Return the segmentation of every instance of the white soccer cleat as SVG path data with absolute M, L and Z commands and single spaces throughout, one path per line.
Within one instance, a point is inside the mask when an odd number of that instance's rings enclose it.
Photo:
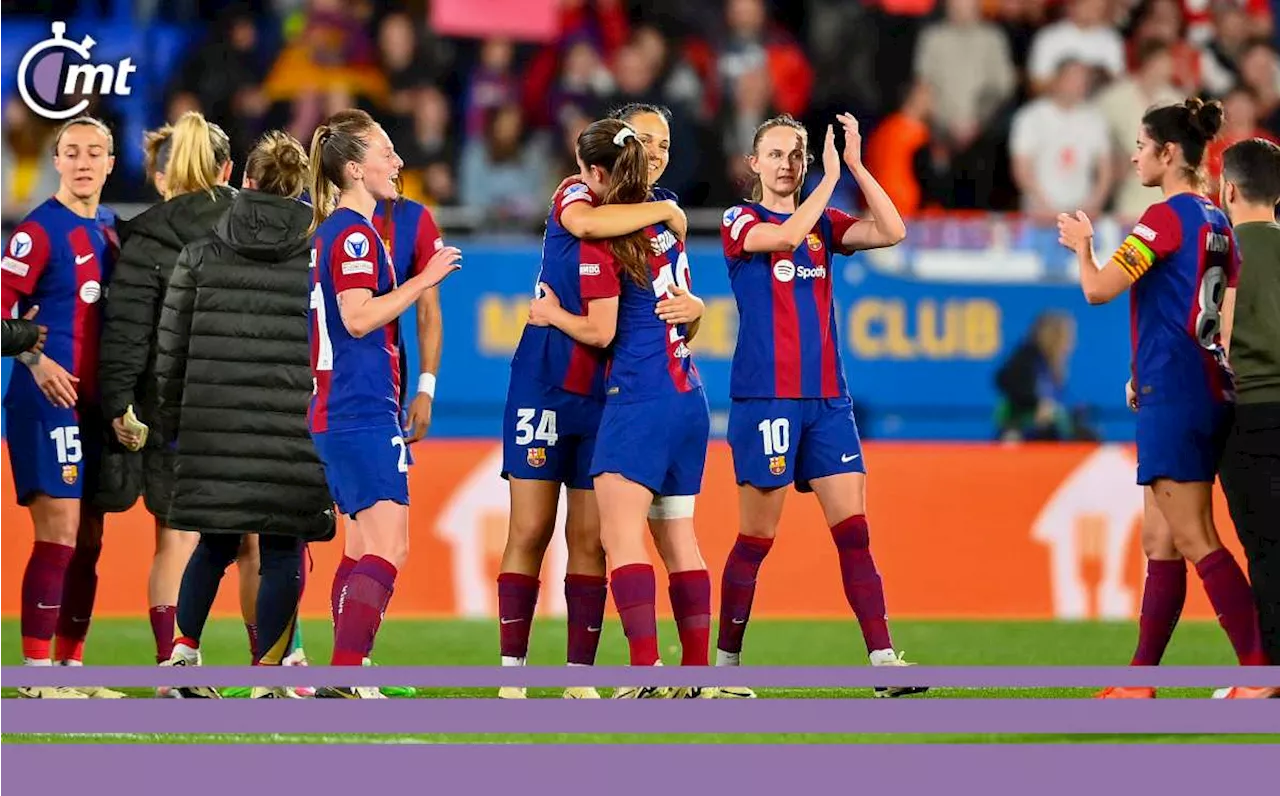
M 752 689 L 741 686 L 718 686 L 720 687 L 704 688 L 700 697 L 706 699 L 754 699 L 758 697 Z
M 299 648 L 292 653 L 284 658 L 281 663 L 282 666 L 309 666 L 309 662 L 302 648 Z M 296 698 L 310 698 L 316 696 L 316 688 L 308 686 L 300 686 L 291 688 L 291 690 Z
M 565 689 L 563 696 L 566 699 L 600 699 L 601 696 L 595 687 L 570 687 Z
M 49 687 L 20 687 L 17 692 L 20 697 L 35 699 L 89 699 L 88 695 L 78 689 L 69 687 Z
M 621 687 L 616 689 L 612 697 L 614 699 L 661 699 L 670 698 L 674 692 L 673 688 L 665 687 Z
M 522 687 L 515 687 L 507 686 L 505 687 L 500 687 L 497 695 L 499 699 L 523 699 L 527 698 L 526 688 Z
M 895 653 L 892 649 L 873 651 L 870 655 L 870 662 L 873 667 L 883 666 L 894 667 L 914 666 L 915 664 L 904 660 L 904 653 L 900 652 Z M 924 693 L 929 690 L 929 686 L 894 686 L 890 687 L 875 687 L 874 696 L 878 698 L 893 698 Z
M 125 693 L 105 687 L 82 687 L 77 689 L 86 696 L 93 699 L 123 699 L 127 697 Z
M 161 695 L 162 688 L 157 688 L 157 695 L 170 698 L 187 699 L 222 699 L 221 693 L 214 688 L 205 686 L 197 686 L 193 687 L 168 687 L 168 693 Z M 170 659 L 159 665 L 163 667 L 194 667 L 200 665 L 200 657 L 198 651 L 192 651 L 179 644 L 175 649 Z M 194 656 L 187 653 L 195 652 Z
M 254 687 L 251 692 L 250 699 L 301 699 L 305 697 L 297 693 L 298 689 L 283 687 Z

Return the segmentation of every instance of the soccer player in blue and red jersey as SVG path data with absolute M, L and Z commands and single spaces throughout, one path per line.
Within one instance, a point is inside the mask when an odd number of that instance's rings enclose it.
M 905 237 L 905 225 L 893 203 L 862 162 L 858 123 L 851 115 L 839 115 L 845 138 L 843 159 L 859 185 L 869 212 L 861 220 L 827 206 L 840 175 L 841 160 L 829 125 L 823 148 L 823 179 L 805 201 L 798 203 L 808 163 L 806 130 L 789 116 L 773 118 L 757 128 L 749 163 L 758 178 L 751 202 L 730 208 L 723 217 L 722 243 L 740 318 L 738 340 L 731 367 L 731 405 L 728 433 L 740 495 L 740 533 L 726 562 L 722 583 L 717 665 L 738 665 L 758 571 L 775 538 L 788 484 L 816 493 L 836 547 L 845 595 L 858 619 L 872 666 L 905 665 L 890 640 L 882 582 L 871 554 L 865 506 L 865 465 L 841 358 L 833 296 L 833 255 L 895 245 Z M 881 688 L 876 696 L 898 696 L 924 689 Z
M 364 111 L 347 110 L 330 117 L 314 134 L 310 155 L 315 216 L 311 310 L 311 362 L 315 388 L 309 411 L 309 426 L 338 510 L 348 517 L 345 554 L 356 562 L 333 587 L 339 594 L 332 665 L 361 665 L 371 648 L 408 550 L 408 495 L 406 445 L 400 425 L 400 370 L 398 318 L 425 291 L 458 267 L 459 251 L 450 247 L 437 250 L 423 270 L 400 285 L 372 220 L 377 202 L 396 198 L 400 160 L 384 130 Z M 382 695 L 374 688 L 325 688 L 316 695 L 343 698 L 378 698 Z
M 553 326 L 576 340 L 612 346 L 605 389 L 606 401 L 590 466 L 600 514 L 600 538 L 608 558 L 613 593 L 629 644 L 632 665 L 660 664 L 656 630 L 656 581 L 645 545 L 648 514 L 655 497 L 696 495 L 700 490 L 709 431 L 709 415 L 701 381 L 687 345 L 697 328 L 697 317 L 688 325 L 670 325 L 658 316 L 658 305 L 677 285 L 687 293 L 690 287 L 688 262 L 680 239 L 666 225 L 655 225 L 630 235 L 579 247 L 580 296 L 589 303 L 586 316 L 563 309 L 553 289 L 543 284 L 543 295 L 531 303 L 530 324 Z M 586 186 L 608 204 L 645 202 L 649 196 L 647 155 L 634 130 L 618 119 L 595 121 L 578 138 L 578 157 Z M 641 696 L 649 689 L 621 689 L 622 696 Z M 704 634 L 702 663 L 706 663 Z
M 510 487 L 510 523 L 498 580 L 501 658 L 504 666 L 524 666 L 540 585 L 538 575 L 555 527 L 561 484 L 567 488 L 566 531 L 568 554 L 565 588 L 568 628 L 567 662 L 571 665 L 591 665 L 595 659 L 607 596 L 606 572 L 590 469 L 598 424 L 603 411 L 605 351 L 610 340 L 600 336 L 577 339 L 552 326 L 527 324 L 513 358 L 510 385 L 504 415 L 504 474 Z M 579 176 L 564 181 L 553 197 L 544 242 L 538 284 L 548 286 L 567 312 L 601 321 L 610 311 L 606 302 L 587 302 L 580 293 L 582 250 L 599 249 L 601 239 L 638 232 L 654 224 L 671 224 L 683 234 L 686 224 L 683 212 L 670 200 L 630 204 L 600 204 L 600 197 Z M 593 698 L 599 695 L 592 688 L 569 688 L 568 698 Z M 511 687 L 499 689 L 500 698 L 523 698 L 525 689 Z
M 1126 393 L 1137 414 L 1138 483 L 1145 487 L 1145 502 L 1163 515 L 1163 533 L 1143 533 L 1143 547 L 1148 560 L 1137 647 L 1132 665 L 1158 665 L 1181 613 L 1186 593 L 1186 560 L 1192 561 L 1241 665 L 1266 665 L 1256 611 L 1249 584 L 1231 553 L 1222 546 L 1212 518 L 1212 487 L 1231 420 L 1234 398 L 1233 379 L 1220 338 L 1221 310 L 1228 291 L 1234 291 L 1240 265 L 1229 219 L 1202 192 L 1205 184 L 1201 167 L 1206 145 L 1215 137 L 1223 122 L 1222 104 L 1191 98 L 1183 103 L 1155 108 L 1144 115 L 1132 161 L 1144 185 L 1161 188 L 1165 199 L 1149 208 L 1115 254 L 1099 269 L 1093 250 L 1093 228 L 1085 213 L 1059 215 L 1060 242 L 1077 253 L 1083 291 L 1090 304 L 1106 303 L 1130 290 L 1132 341 L 1132 375 Z M 1105 698 L 1154 698 L 1153 688 L 1108 688 L 1098 695 Z
M 49 332 L 42 353 L 21 355 L 4 400 L 12 470 L 18 501 L 31 510 L 36 540 L 23 577 L 21 628 L 23 656 L 27 665 L 80 664 L 96 591 L 96 565 L 101 547 L 103 514 L 88 503 L 96 488 L 100 452 L 105 430 L 98 393 L 98 344 L 102 322 L 103 285 L 107 283 L 119 249 L 114 213 L 100 204 L 101 190 L 114 165 L 112 133 L 100 120 L 81 116 L 65 123 L 54 139 L 54 164 L 61 177 L 58 192 L 29 213 L 12 234 L 3 252 L 3 307 L 21 316 L 36 307 Z M 105 689 L 39 688 L 19 688 L 21 696 L 43 698 L 81 698 L 85 696 L 121 696 Z

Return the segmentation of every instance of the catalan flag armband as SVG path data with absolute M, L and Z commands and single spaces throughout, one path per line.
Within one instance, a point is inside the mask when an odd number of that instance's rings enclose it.
M 1135 282 L 1155 265 L 1156 255 L 1144 242 L 1134 235 L 1129 235 L 1115 253 L 1111 256 L 1111 261 L 1124 271 L 1131 281 Z

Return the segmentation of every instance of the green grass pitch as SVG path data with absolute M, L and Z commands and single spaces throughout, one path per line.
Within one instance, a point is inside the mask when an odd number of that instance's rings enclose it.
M 914 662 L 931 665 L 1090 666 L 1126 664 L 1137 630 L 1133 623 L 1059 622 L 942 622 L 900 621 L 893 624 L 895 643 Z M 1193 742 L 1280 742 L 1280 734 L 1219 736 L 1185 735 L 1084 735 L 728 734 L 514 735 L 330 736 L 102 735 L 30 736 L 4 733 L 4 743 L 90 742 L 117 743 L 249 743 L 258 742 L 313 743 L 850 743 Z M 381 665 L 494 665 L 497 661 L 497 626 L 493 621 L 389 619 L 382 627 L 374 657 Z M 749 665 L 826 666 L 865 665 L 866 658 L 855 622 L 756 620 L 748 631 L 743 662 Z M 145 665 L 153 662 L 153 644 L 146 620 L 96 620 L 87 647 L 87 664 Z M 1214 623 L 1185 622 L 1180 625 L 1164 662 L 1170 665 L 1232 665 L 1235 659 L 1221 629 Z M 247 664 L 247 635 L 238 620 L 217 620 L 207 627 L 202 647 L 207 665 Z M 1091 689 L 941 689 L 918 698 L 1088 698 Z M 535 623 L 529 664 L 554 665 L 564 662 L 565 632 L 563 620 L 541 619 Z M 760 689 L 761 698 L 871 698 L 869 689 Z M 602 632 L 599 665 L 626 665 L 626 645 L 619 625 L 611 621 Z M 332 639 L 328 621 L 305 622 L 306 651 L 313 661 L 327 662 Z M 17 621 L 4 621 L 2 661 L 7 666 L 22 663 Z M 660 628 L 663 655 L 670 664 L 679 660 L 675 626 L 665 622 Z M 419 689 L 420 698 L 493 695 L 492 689 Z M 1160 697 L 1209 698 L 1209 689 L 1164 689 Z M 532 689 L 530 697 L 559 697 L 555 689 Z

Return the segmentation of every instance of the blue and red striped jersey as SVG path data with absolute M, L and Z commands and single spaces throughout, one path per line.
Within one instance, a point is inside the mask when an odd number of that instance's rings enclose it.
M 581 292 L 585 300 L 619 297 L 616 335 L 610 351 L 606 389 L 607 400 L 632 401 L 670 394 L 688 392 L 703 386 L 686 341 L 686 327 L 668 325 L 657 317 L 655 305 L 676 285 L 691 291 L 691 275 L 684 244 L 664 224 L 647 228 L 650 244 L 647 277 L 643 285 L 627 272 L 611 251 L 608 241 L 583 242 L 580 253 Z
M 839 210 L 829 208 L 795 251 L 753 253 L 743 250 L 748 232 L 758 223 L 783 224 L 791 215 L 772 212 L 755 203 L 732 207 L 723 215 L 722 244 L 739 316 L 738 339 L 731 366 L 731 398 L 835 398 L 849 395 L 840 353 L 837 318 L 834 304 L 831 253 L 852 254 L 840 241 L 857 219 Z
M 1134 282 L 1130 292 L 1131 337 L 1133 381 L 1140 403 L 1165 403 L 1207 400 L 1214 403 L 1234 401 L 1233 379 L 1221 340 L 1221 308 L 1226 288 L 1236 285 L 1241 261 L 1227 216 L 1206 197 L 1184 192 L 1149 207 L 1117 252 L 1114 258 Z
M 344 326 L 338 307 L 338 295 L 345 290 L 368 289 L 376 296 L 392 291 L 397 285 L 395 272 L 375 228 L 366 218 L 350 208 L 338 208 L 318 227 L 313 238 L 309 336 L 314 389 L 308 415 L 310 431 L 315 432 L 361 428 L 398 423 L 400 385 L 399 326 L 397 319 L 360 338 L 353 337 Z
M 381 238 L 394 268 L 397 284 L 402 284 L 411 277 L 421 272 L 435 252 L 444 245 L 440 231 L 429 209 L 416 201 L 401 197 L 394 200 L 378 203 L 373 220 L 373 225 Z
M 556 328 L 526 325 L 511 363 L 511 378 L 533 380 L 576 394 L 603 398 L 606 354 L 602 349 L 582 344 Z M 561 213 L 575 202 L 586 202 L 593 206 L 599 201 L 584 182 L 573 182 L 558 191 L 553 198 L 543 242 L 541 267 L 536 282 L 548 284 L 566 311 L 580 315 L 586 315 L 586 303 L 581 293 L 580 249 L 588 244 L 573 236 L 561 223 Z
M 100 205 L 95 218 L 82 218 L 53 197 L 33 209 L 16 228 L 3 251 L 3 309 L 20 317 L 32 306 L 40 307 L 35 320 L 49 328 L 44 353 L 80 380 L 76 388 L 81 404 L 98 403 L 98 368 L 104 292 L 120 249 L 114 212 Z M 48 403 L 26 367 L 14 368 L 5 406 L 39 406 Z

